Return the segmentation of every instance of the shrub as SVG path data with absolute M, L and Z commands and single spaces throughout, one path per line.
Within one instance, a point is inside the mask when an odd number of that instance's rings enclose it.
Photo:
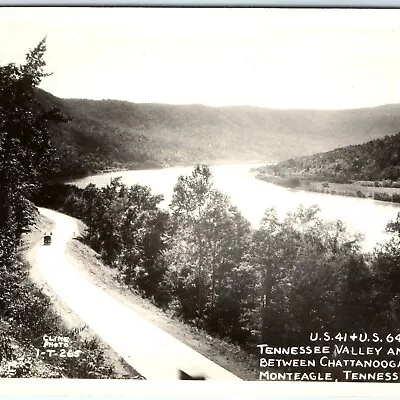
M 357 197 L 361 198 L 365 198 L 366 196 L 364 193 L 359 190 L 358 189 L 356 193 Z
M 392 201 L 392 197 L 388 194 L 383 192 L 375 192 L 374 195 L 374 200 L 376 200 L 390 202 Z
M 373 187 L 374 185 L 374 181 L 358 181 L 355 183 L 361 186 L 369 187 Z
M 385 187 L 391 187 L 392 183 L 392 180 L 388 179 L 386 179 L 382 181 L 382 186 Z
M 400 193 L 393 193 L 392 196 L 392 201 L 398 203 L 400 203 Z
M 291 188 L 296 188 L 300 186 L 301 182 L 299 178 L 295 177 L 290 177 L 292 178 L 288 178 L 285 183 L 285 186 Z

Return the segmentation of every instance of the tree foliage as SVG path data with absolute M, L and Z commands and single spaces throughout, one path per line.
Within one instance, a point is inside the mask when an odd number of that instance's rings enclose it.
M 0 68 L 0 191 L 0 241 L 4 253 L 2 259 L 9 257 L 7 252 L 12 252 L 21 235 L 27 228 L 31 220 L 32 208 L 29 204 L 28 200 L 47 172 L 51 162 L 52 149 L 50 143 L 50 136 L 47 128 L 50 121 L 57 122 L 64 120 L 56 109 L 44 110 L 36 100 L 35 90 L 46 75 L 45 70 L 44 53 L 46 48 L 44 39 L 35 48 L 27 53 L 25 64 L 18 66 L 14 64 L 9 64 Z
M 398 314 L 400 308 L 399 237 L 399 218 L 387 226 L 394 237 L 371 254 L 361 254 L 359 245 L 361 237 L 350 233 L 341 221 L 323 222 L 316 206 L 307 208 L 301 207 L 281 218 L 274 208 L 267 209 L 258 229 L 253 229 L 227 197 L 216 189 L 210 168 L 198 165 L 190 175 L 180 177 L 175 187 L 169 213 L 158 208 L 161 198 L 152 194 L 149 189 L 138 185 L 128 188 L 117 179 L 101 190 L 92 185 L 83 190 L 70 186 L 59 199 L 63 204 L 63 210 L 81 217 L 88 226 L 86 239 L 112 268 L 117 268 L 125 282 L 174 312 L 185 320 L 218 336 L 228 338 L 248 348 L 258 343 L 280 346 L 309 345 L 309 332 L 392 331 L 400 329 Z M 53 194 L 60 193 L 60 187 Z
M 318 216 L 318 207 L 312 207 L 308 209 L 301 208 L 287 215 L 283 221 L 279 221 L 274 208 L 267 211 L 259 229 L 253 235 L 251 258 L 259 279 L 259 307 L 261 315 L 261 337 L 264 342 L 273 343 L 277 341 L 281 343 L 306 342 L 308 333 L 316 330 L 323 331 L 346 326 L 346 316 L 343 312 L 343 306 L 346 305 L 348 314 L 352 315 L 351 308 L 361 306 L 357 301 L 348 302 L 348 282 L 354 277 L 365 272 L 366 266 L 359 254 L 358 239 L 348 233 L 342 223 L 324 223 Z
M 40 205 L 55 208 L 81 219 L 86 223 L 87 229 L 83 240 L 99 253 L 104 262 L 111 267 L 119 269 L 122 280 L 134 289 L 153 299 L 161 305 L 164 301 L 160 287 L 164 278 L 166 267 L 162 259 L 172 231 L 169 214 L 158 207 L 164 197 L 160 195 L 153 195 L 148 187 L 137 185 L 129 187 L 121 183 L 120 178 L 111 179 L 111 183 L 100 189 L 91 183 L 84 189 L 79 189 L 74 186 L 62 185 L 46 185 L 36 198 L 36 202 Z
M 176 230 L 166 259 L 169 265 L 169 275 L 173 295 L 178 303 L 177 308 L 185 319 L 199 322 L 210 330 L 223 336 L 229 336 L 235 339 L 245 336 L 243 320 L 246 316 L 251 272 L 244 263 L 249 246 L 250 234 L 250 225 L 230 202 L 228 198 L 215 188 L 210 169 L 206 166 L 197 166 L 189 177 L 180 177 L 174 189 L 173 199 L 170 207 Z

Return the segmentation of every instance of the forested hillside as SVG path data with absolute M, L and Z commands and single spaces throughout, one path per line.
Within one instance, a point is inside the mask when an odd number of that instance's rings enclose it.
M 328 152 L 305 157 L 301 157 L 284 161 L 266 169 L 281 177 L 293 176 L 315 180 L 326 180 L 334 182 L 348 182 L 352 180 L 365 181 L 391 181 L 390 183 L 384 182 L 384 186 L 391 186 L 393 182 L 400 179 L 400 133 L 394 135 L 390 135 L 380 139 L 373 140 L 363 144 L 344 147 Z
M 358 143 L 397 132 L 399 128 L 400 106 L 395 105 L 364 109 L 337 111 L 279 110 L 240 106 L 219 108 L 195 105 L 136 104 L 123 101 L 107 100 L 102 101 L 71 99 L 61 99 L 40 90 L 37 94 L 42 104 L 48 107 L 55 106 L 71 118 L 67 124 L 55 125 L 51 129 L 59 160 L 59 176 L 77 176 L 112 167 L 144 168 L 203 163 L 236 162 L 276 162 L 289 158 L 331 150 L 338 147 Z

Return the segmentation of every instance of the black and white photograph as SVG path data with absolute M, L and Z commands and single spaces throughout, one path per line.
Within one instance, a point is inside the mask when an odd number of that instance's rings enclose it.
M 0 7 L 0 383 L 12 378 L 141 381 L 218 381 L 235 385 L 244 380 L 283 385 L 293 383 L 400 383 L 400 9 L 81 7 Z

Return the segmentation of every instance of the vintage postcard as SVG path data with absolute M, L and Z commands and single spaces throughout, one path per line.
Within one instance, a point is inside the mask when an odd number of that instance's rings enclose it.
M 400 381 L 400 45 L 400 10 L 349 9 L 70 7 L 0 7 L 0 374 L 2 387 L 68 387 L 71 378 L 84 391 L 94 387 L 98 394 L 165 390 L 150 381 L 162 381 L 180 389 L 180 380 L 202 380 L 199 391 L 224 387 L 233 394 L 269 394 L 368 395 L 374 387 L 382 394 L 391 393 Z

